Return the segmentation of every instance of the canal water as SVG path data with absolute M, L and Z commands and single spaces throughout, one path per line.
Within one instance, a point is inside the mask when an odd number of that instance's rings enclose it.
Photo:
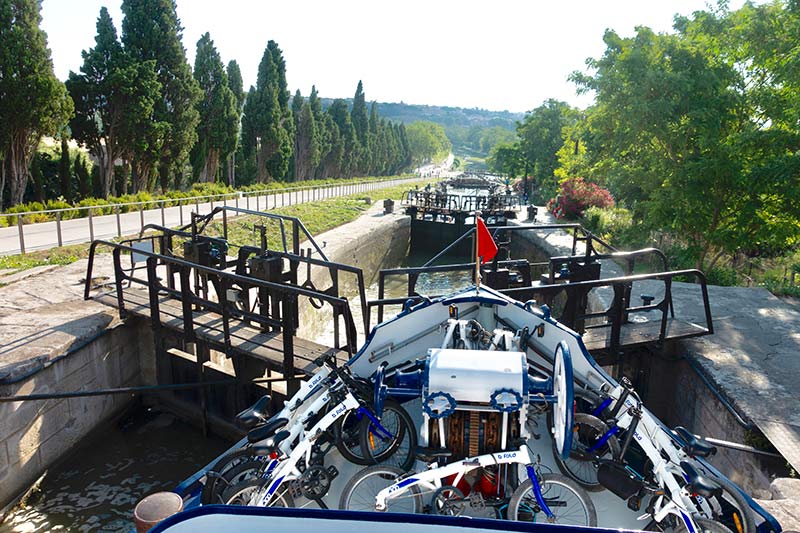
M 121 418 L 96 430 L 70 454 L 68 458 L 47 472 L 21 505 L 12 511 L 0 526 L 0 533 L 27 533 L 55 531 L 76 532 L 112 532 L 133 531 L 132 511 L 137 502 L 145 496 L 154 492 L 173 489 L 176 485 L 227 449 L 232 443 L 214 436 L 204 437 L 199 429 L 180 420 L 166 412 L 139 406 L 134 408 Z

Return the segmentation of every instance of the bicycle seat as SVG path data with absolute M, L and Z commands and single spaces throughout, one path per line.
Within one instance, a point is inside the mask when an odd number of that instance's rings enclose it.
M 704 438 L 699 438 L 694 435 L 685 428 L 681 426 L 677 426 L 672 430 L 686 443 L 683 449 L 684 451 L 691 456 L 708 457 L 715 454 L 717 452 L 717 448 L 709 443 Z
M 452 451 L 445 448 L 421 447 L 417 447 L 416 452 L 416 456 L 423 461 L 430 462 L 436 459 L 443 458 L 448 458 L 453 455 Z
M 290 433 L 289 431 L 283 430 L 274 435 L 273 437 L 266 440 L 264 444 L 251 447 L 250 449 L 253 455 L 261 456 L 265 456 L 269 455 L 277 450 L 280 443 L 284 440 L 289 437 Z
M 235 422 L 238 427 L 245 430 L 250 429 L 267 419 L 268 415 L 267 410 L 270 400 L 270 395 L 264 395 L 250 407 L 237 414 L 235 417 Z
M 287 424 L 288 419 L 284 418 L 278 418 L 248 431 L 247 438 L 250 443 L 253 443 L 261 441 L 271 437 L 274 439 L 281 433 L 288 433 L 288 431 L 283 431 L 276 434 L 276 431 Z
M 680 464 L 689 480 L 688 490 L 694 495 L 698 495 L 706 499 L 721 495 L 724 489 L 713 480 L 706 478 L 697 472 L 693 465 L 686 461 L 681 461 Z

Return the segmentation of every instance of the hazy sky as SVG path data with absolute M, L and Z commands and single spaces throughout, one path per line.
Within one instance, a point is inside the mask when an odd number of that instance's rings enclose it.
M 674 14 L 688 14 L 706 7 L 706 0 L 513 0 L 437 0 L 371 1 L 332 0 L 177 0 L 179 18 L 184 26 L 183 43 L 192 66 L 198 38 L 208 30 L 225 63 L 236 58 L 242 70 L 246 89 L 255 82 L 258 64 L 268 40 L 275 40 L 284 52 L 289 88 L 307 96 L 313 83 L 323 97 L 352 97 L 359 79 L 363 80 L 367 100 L 517 111 L 531 110 L 547 98 L 557 98 L 583 108 L 591 102 L 592 96 L 577 96 L 567 77 L 572 71 L 584 69 L 586 57 L 599 57 L 604 51 L 602 36 L 607 27 L 629 37 L 637 25 L 646 25 L 658 31 L 670 31 Z M 57 76 L 65 80 L 70 70 L 78 71 L 82 63 L 81 51 L 94 45 L 95 26 L 100 7 L 105 4 L 121 34 L 121 0 L 44 0 L 42 16 Z M 733 0 L 731 8 L 742 4 Z

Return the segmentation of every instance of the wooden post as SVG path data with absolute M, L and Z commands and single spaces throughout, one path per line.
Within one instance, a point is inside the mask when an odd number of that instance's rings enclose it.
M 17 216 L 18 233 L 19 237 L 20 249 L 21 254 L 26 254 L 25 247 L 24 239 L 23 222 L 23 217 L 20 215 Z
M 60 211 L 59 211 L 57 212 L 56 213 L 56 223 L 57 233 L 58 247 L 62 247 L 63 245 L 62 235 L 61 220 L 62 216 Z

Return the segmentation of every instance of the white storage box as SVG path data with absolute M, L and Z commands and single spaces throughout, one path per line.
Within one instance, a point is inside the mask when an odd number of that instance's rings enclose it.
M 494 393 L 500 389 L 511 390 L 523 397 L 526 391 L 527 369 L 526 353 L 520 352 L 445 349 L 429 349 L 428 354 L 428 363 L 425 396 L 441 392 L 450 396 L 458 403 L 467 402 L 488 405 Z

